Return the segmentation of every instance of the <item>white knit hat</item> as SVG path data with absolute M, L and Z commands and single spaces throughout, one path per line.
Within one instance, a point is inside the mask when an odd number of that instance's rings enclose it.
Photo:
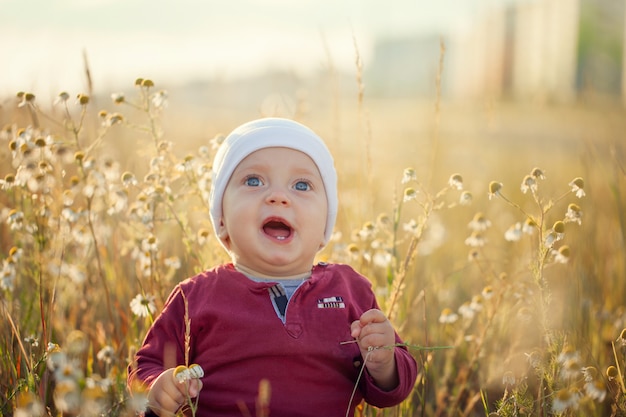
M 222 203 L 224 192 L 232 174 L 238 165 L 245 157 L 258 150 L 271 147 L 283 147 L 292 149 L 305 153 L 314 161 L 320 173 L 325 188 L 328 206 L 327 219 L 324 237 L 324 245 L 328 242 L 333 231 L 338 209 L 337 184 L 337 177 L 332 156 L 322 139 L 309 128 L 295 121 L 279 118 L 264 118 L 245 123 L 237 128 L 227 136 L 216 153 L 212 168 L 212 185 L 209 198 L 211 222 L 217 234 L 222 218 Z

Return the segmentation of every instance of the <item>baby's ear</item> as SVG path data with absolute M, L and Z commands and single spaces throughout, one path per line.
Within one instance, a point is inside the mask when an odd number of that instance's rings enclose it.
M 230 248 L 229 239 L 229 235 L 225 226 L 224 223 L 223 219 L 222 219 L 218 228 L 217 233 L 216 233 L 218 238 L 223 242 L 224 246 L 228 249 Z

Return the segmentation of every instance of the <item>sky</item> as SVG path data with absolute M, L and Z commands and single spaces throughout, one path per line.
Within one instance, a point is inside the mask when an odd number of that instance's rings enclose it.
M 26 90 L 38 95 L 51 93 L 85 91 L 84 56 L 87 58 L 96 90 L 115 91 L 132 84 L 136 77 L 151 78 L 158 83 L 179 84 L 198 79 L 234 79 L 270 69 L 290 70 L 304 75 L 328 67 L 330 61 L 338 69 L 355 69 L 356 44 L 360 55 L 366 65 L 377 39 L 429 34 L 443 34 L 464 29 L 484 6 L 499 0 L 160 0 L 0 0 L 0 97 Z

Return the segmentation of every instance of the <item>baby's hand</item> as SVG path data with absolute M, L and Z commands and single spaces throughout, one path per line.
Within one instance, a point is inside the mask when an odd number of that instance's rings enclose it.
M 175 368 L 171 368 L 162 372 L 155 380 L 150 387 L 148 395 L 148 404 L 151 410 L 161 417 L 173 416 L 182 405 L 190 398 L 195 398 L 199 393 L 202 387 L 202 383 L 197 377 L 184 382 L 179 382 L 175 375 Z
M 395 340 L 395 333 L 392 325 L 382 311 L 376 309 L 372 309 L 362 314 L 359 320 L 354 321 L 351 325 L 351 334 L 357 341 L 369 373 L 377 384 L 382 389 L 391 390 L 399 384 L 395 360 L 394 348 Z

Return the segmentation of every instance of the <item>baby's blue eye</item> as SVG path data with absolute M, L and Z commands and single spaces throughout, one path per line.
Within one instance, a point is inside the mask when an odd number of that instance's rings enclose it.
M 257 177 L 249 177 L 245 179 L 245 185 L 253 187 L 257 187 L 261 185 L 262 184 L 260 179 Z
M 294 188 L 299 191 L 306 191 L 311 189 L 311 187 L 309 183 L 305 181 L 299 181 L 295 184 Z

